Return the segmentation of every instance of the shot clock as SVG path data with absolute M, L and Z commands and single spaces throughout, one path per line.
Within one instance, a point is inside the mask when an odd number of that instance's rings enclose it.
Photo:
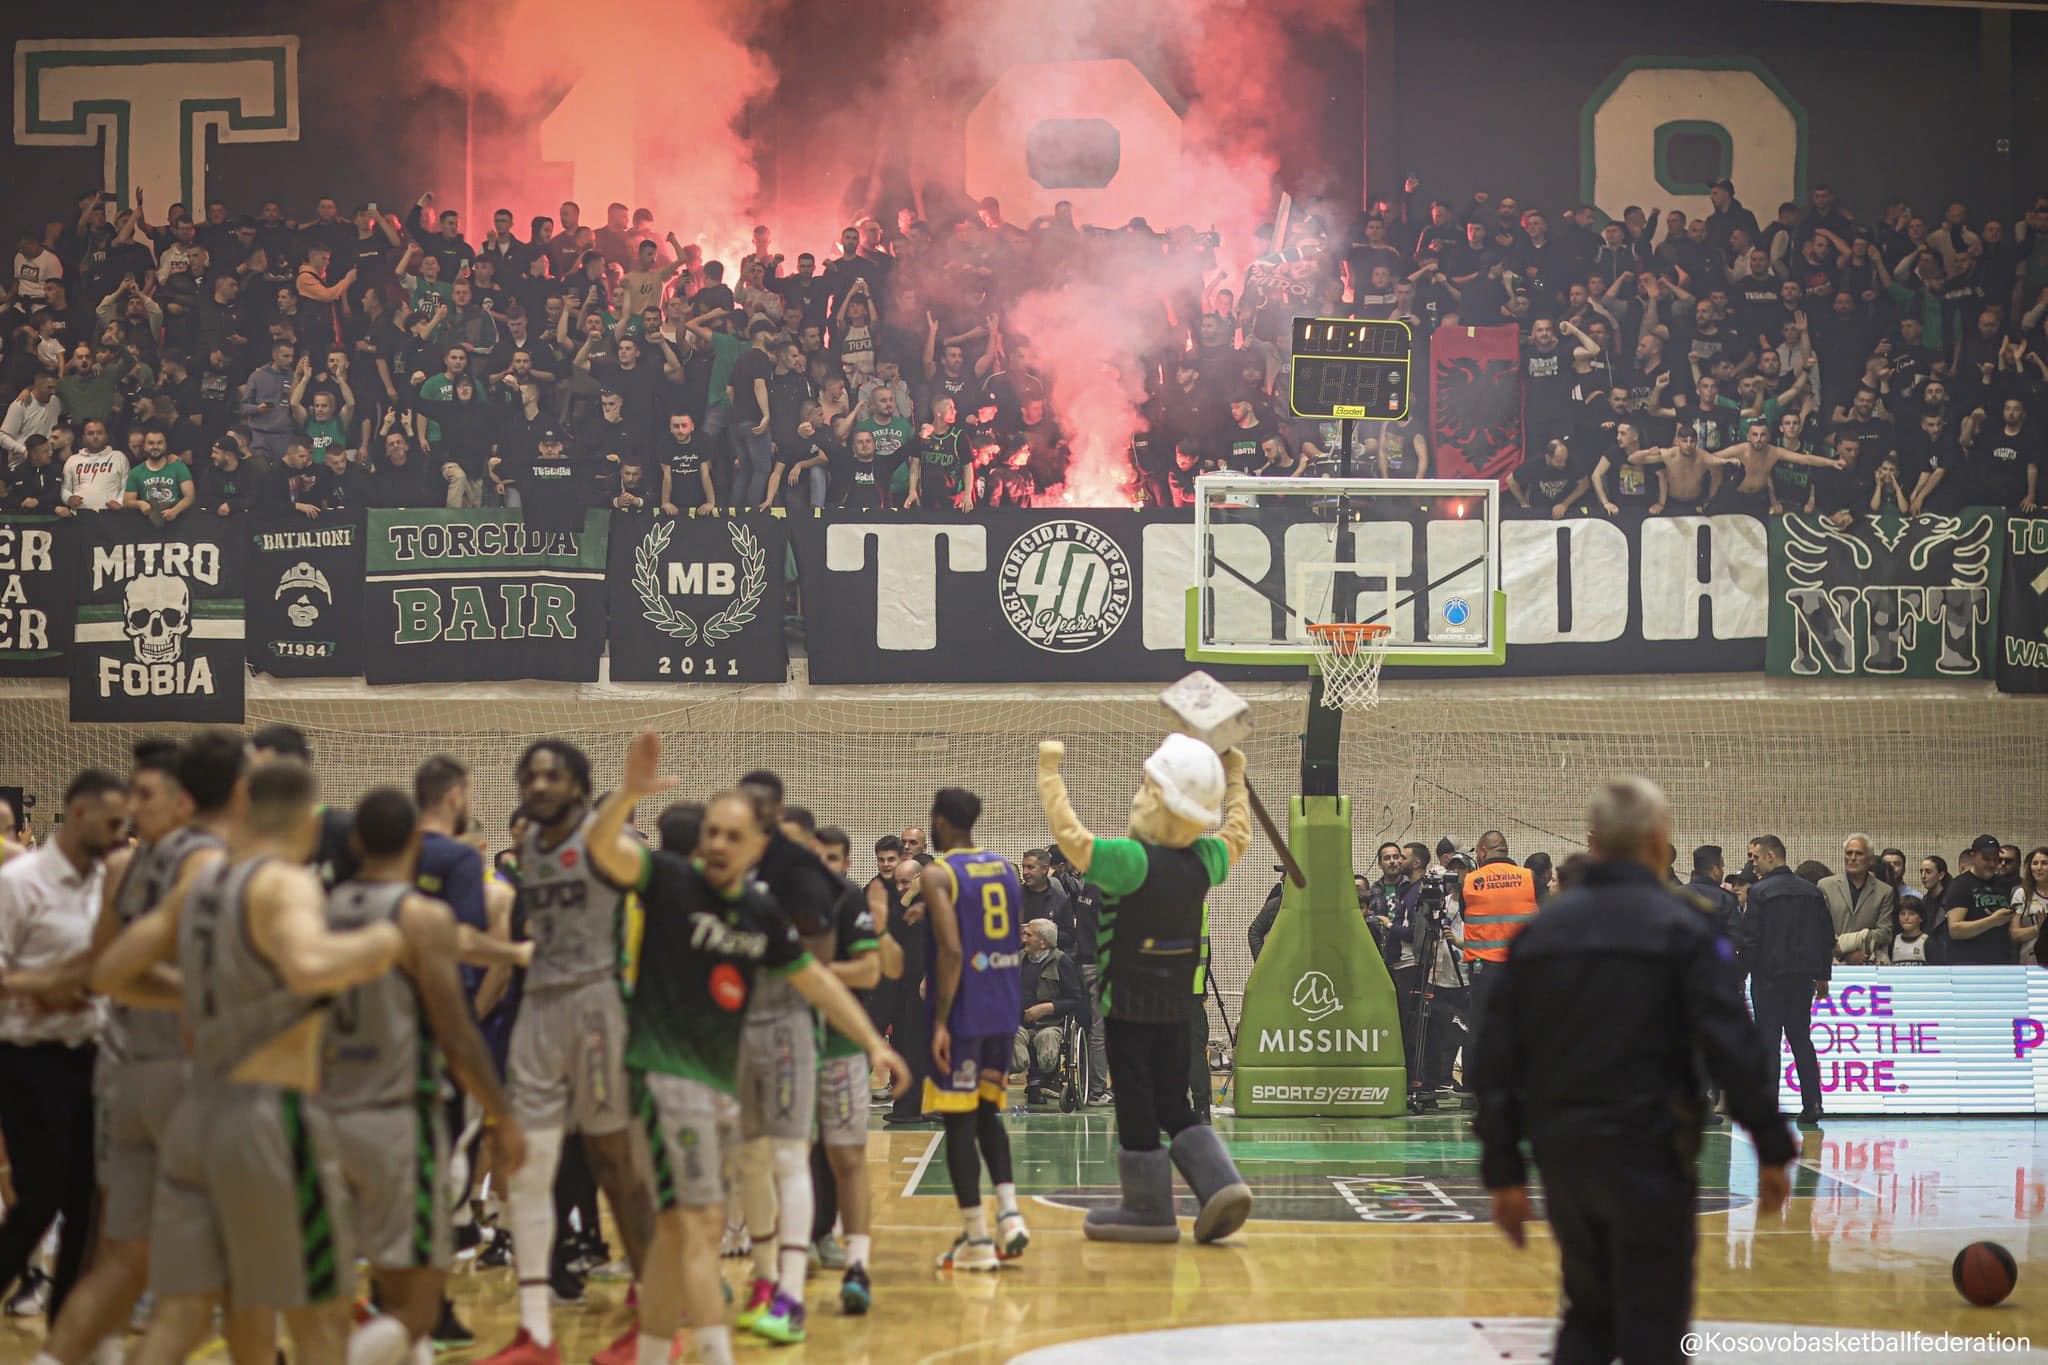
M 1390 320 L 1313 318 L 1295 318 L 1292 328 L 1290 410 L 1303 418 L 1396 421 L 1406 418 L 1409 409 L 1412 335 L 1406 323 Z

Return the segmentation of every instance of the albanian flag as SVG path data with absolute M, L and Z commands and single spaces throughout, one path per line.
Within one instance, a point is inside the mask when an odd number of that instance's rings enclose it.
M 1432 472 L 1442 478 L 1504 478 L 1524 460 L 1524 438 L 1518 329 L 1512 325 L 1480 327 L 1446 326 L 1435 331 L 1430 344 Z

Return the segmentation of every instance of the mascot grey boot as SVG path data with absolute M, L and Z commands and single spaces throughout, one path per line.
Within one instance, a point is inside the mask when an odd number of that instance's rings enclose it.
M 1092 1241 L 1169 1244 L 1179 1241 L 1180 1232 L 1173 1205 L 1172 1159 L 1163 1147 L 1147 1151 L 1118 1150 L 1118 1162 L 1122 1197 L 1119 1207 L 1090 1209 L 1084 1222 L 1084 1235 Z
M 1215 1242 L 1236 1232 L 1246 1221 L 1252 1208 L 1253 1197 L 1212 1126 L 1198 1124 L 1179 1133 L 1171 1143 L 1171 1160 L 1195 1194 L 1200 1207 L 1193 1227 L 1197 1242 Z

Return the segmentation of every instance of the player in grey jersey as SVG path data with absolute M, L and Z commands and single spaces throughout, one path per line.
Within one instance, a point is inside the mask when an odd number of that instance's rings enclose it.
M 100 1232 L 90 1267 L 66 1301 L 34 1365 L 79 1365 L 106 1336 L 124 1327 L 147 1284 L 150 1223 L 160 1144 L 171 1112 L 186 1080 L 175 992 L 163 987 L 163 1010 L 114 1005 L 95 1066 L 97 1156 L 102 1205 Z M 219 730 L 199 733 L 183 746 L 167 740 L 145 740 L 135 746 L 128 805 L 139 844 L 111 856 L 91 950 L 77 966 L 76 985 L 82 990 L 94 956 L 157 904 L 184 875 L 201 872 L 222 858 L 228 826 L 226 808 L 244 768 L 240 736 Z
M 652 1193 L 634 1151 L 630 1122 L 633 1110 L 624 1063 L 627 1032 L 621 973 L 626 895 L 644 885 L 649 862 L 645 848 L 627 835 L 599 844 L 589 840 L 591 782 L 588 758 L 579 748 L 556 738 L 529 744 L 516 769 L 521 801 L 529 826 L 517 852 L 520 875 L 515 914 L 532 943 L 532 956 L 508 1048 L 507 1086 L 512 1112 L 526 1132 L 530 1159 L 506 1187 L 517 1279 L 520 1329 L 512 1342 L 482 1365 L 560 1365 L 552 1328 L 549 1277 L 554 1225 L 552 1187 L 565 1130 L 578 1129 L 593 1174 L 609 1202 L 635 1276 L 641 1272 L 655 1217 Z
M 342 1168 L 353 1204 L 358 1250 L 376 1275 L 379 1308 L 402 1323 L 411 1342 L 423 1342 L 433 1329 L 453 1251 L 452 1212 L 442 1176 L 450 1155 L 445 1106 L 440 1102 L 440 1048 L 456 1081 L 481 1106 L 495 1169 L 510 1179 L 524 1161 L 524 1136 L 510 1116 L 488 1049 L 471 1015 L 459 977 L 457 928 L 449 907 L 412 889 L 419 848 L 418 813 L 407 793 L 390 787 L 373 790 L 356 805 L 351 827 L 358 872 L 328 893 L 329 926 L 348 931 L 379 923 L 396 924 L 405 941 L 395 969 L 336 998 L 325 1044 L 320 1105 L 333 1117 Z
M 404 946 L 397 927 L 384 923 L 341 934 L 328 929 L 320 883 L 303 864 L 318 834 L 314 780 L 301 763 L 277 761 L 260 765 L 237 785 L 229 806 L 229 858 L 183 877 L 164 902 L 120 933 L 94 966 L 90 985 L 122 1003 L 151 1003 L 149 973 L 161 963 L 178 968 L 183 1029 L 190 1042 L 190 1080 L 165 1133 L 152 1212 L 150 1281 L 157 1303 L 149 1329 L 130 1361 L 137 1365 L 165 1365 L 187 1357 L 208 1330 L 216 1303 L 227 1302 L 238 1359 L 270 1358 L 247 1354 L 266 1314 L 283 1313 L 300 1365 L 398 1365 L 409 1349 L 402 1327 L 374 1321 L 355 1342 L 347 1334 L 354 1274 L 353 1235 L 330 1122 L 308 1098 L 318 1090 L 324 999 L 388 972 Z

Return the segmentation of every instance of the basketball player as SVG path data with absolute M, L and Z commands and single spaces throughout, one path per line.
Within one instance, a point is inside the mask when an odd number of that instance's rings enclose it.
M 95 1068 L 101 1223 L 93 1264 L 68 1297 L 34 1365 L 77 1365 L 109 1334 L 124 1328 L 147 1283 L 151 1210 L 162 1131 L 184 1083 L 185 1068 L 173 990 L 161 987 L 166 1010 L 113 1005 Z M 103 901 L 93 938 L 95 952 L 103 951 L 126 926 L 141 918 L 181 879 L 218 861 L 226 846 L 228 805 L 243 769 L 243 745 L 238 735 L 216 730 L 195 735 L 183 748 L 168 740 L 145 740 L 135 746 L 128 805 L 138 844 L 109 856 Z
M 164 1133 L 152 1215 L 150 1285 L 158 1300 L 149 1329 L 132 1360 L 140 1365 L 181 1361 L 197 1346 L 222 1298 L 242 1324 L 229 1332 L 238 1365 L 267 1364 L 273 1351 L 252 1348 L 251 1316 L 282 1312 L 301 1365 L 397 1365 L 408 1353 L 404 1331 L 386 1320 L 357 1343 L 346 1339 L 355 1268 L 352 1228 L 331 1123 L 309 1097 L 318 1090 L 324 999 L 386 973 L 405 945 L 395 926 L 384 924 L 346 933 L 328 929 L 319 879 L 302 864 L 314 851 L 320 829 L 315 782 L 303 763 L 282 759 L 259 765 L 238 785 L 228 813 L 232 830 L 227 857 L 181 881 L 166 901 L 123 931 L 94 967 L 92 987 L 120 1001 L 159 964 L 174 964 L 179 972 L 183 1031 L 189 1042 L 190 1078 Z
M 847 1315 L 864 1315 L 872 1305 L 872 1287 L 867 1268 L 872 1246 L 872 1199 L 866 1163 L 870 1077 L 867 1060 L 858 1040 L 835 1027 L 827 1030 L 819 1064 L 817 1106 L 819 1141 L 826 1172 L 817 1176 L 817 1151 L 813 1151 L 817 1207 L 812 1227 L 814 1245 L 829 1236 L 834 1210 L 842 1217 L 846 1236 L 840 1306 Z M 825 866 L 845 887 L 835 908 L 835 954 L 827 967 L 850 991 L 865 992 L 880 984 L 885 968 L 881 943 L 864 891 L 845 879 L 851 846 L 843 829 L 829 828 L 816 831 L 812 844 Z M 783 831 L 796 837 L 786 817 Z
M 527 1136 L 529 1159 L 508 1182 L 509 1216 L 518 1278 L 519 1331 L 486 1365 L 560 1365 L 551 1325 L 549 1276 L 554 1224 L 552 1188 L 565 1131 L 578 1129 L 594 1174 L 609 1201 L 636 1277 L 641 1269 L 655 1216 L 650 1193 L 634 1158 L 628 1126 L 632 1109 L 624 1067 L 625 1007 L 618 978 L 625 895 L 643 887 L 650 865 L 646 848 L 622 832 L 606 842 L 590 838 L 590 766 L 584 751 L 560 739 L 542 739 L 528 745 L 516 769 L 527 830 L 519 845 L 517 910 L 534 945 L 520 1009 L 512 1027 L 507 1076 L 511 1110 Z
M 789 984 L 770 977 L 749 997 L 738 1070 L 741 1136 L 739 1175 L 755 1270 L 749 1300 L 736 1319 L 740 1326 L 774 1342 L 792 1344 L 804 1339 L 804 1303 L 815 1201 L 808 1159 L 817 1102 L 819 1047 L 816 1021 L 805 998 Z M 742 777 L 740 787 L 758 803 L 768 842 L 758 861 L 757 874 L 814 958 L 830 961 L 835 951 L 834 913 L 844 887 L 811 850 L 783 830 L 784 791 L 779 776 L 757 769 Z
M 1022 1008 L 1019 977 L 1021 882 L 1009 859 L 973 847 L 973 828 L 982 810 L 980 798 L 963 788 L 944 788 L 936 793 L 929 822 L 938 857 L 920 874 L 932 967 L 930 1069 L 924 1087 L 924 1109 L 942 1116 L 948 1167 L 964 1231 L 938 1262 L 940 1268 L 992 1272 L 1024 1252 L 1030 1238 L 1017 1204 L 1008 1138 L 1001 1119 L 1012 1047 Z M 992 1240 L 979 1193 L 979 1170 L 985 1159 L 998 1198 L 998 1228 Z M 970 959 L 977 969 L 969 976 L 962 969 Z
M 491 1056 L 471 1016 L 457 968 L 457 927 L 447 904 L 415 892 L 420 834 L 415 806 L 404 792 L 389 787 L 371 791 L 356 805 L 351 822 L 357 873 L 328 894 L 328 923 L 338 931 L 393 924 L 405 940 L 395 969 L 337 998 L 325 1043 L 321 1101 L 332 1120 L 352 1204 L 358 1250 L 376 1275 L 380 1309 L 401 1324 L 421 1365 L 433 1357 L 429 1336 L 444 1305 L 443 1289 L 453 1253 L 450 1202 L 443 1175 L 449 1159 L 449 1123 L 439 1092 L 442 1055 L 455 1082 L 481 1106 L 495 1169 L 513 1176 L 524 1157 L 523 1135 L 508 1113 Z
M 748 875 L 767 850 L 768 834 L 754 793 L 735 790 L 716 795 L 703 809 L 692 861 L 673 850 L 690 847 L 695 812 L 679 805 L 662 814 L 662 851 L 650 855 L 640 973 L 632 1004 L 630 1060 L 651 1098 L 649 1138 L 657 1166 L 662 1205 L 642 1287 L 638 1365 L 668 1365 L 673 1337 L 688 1316 L 699 1358 L 710 1365 L 733 1365 L 731 1336 L 724 1324 L 718 1250 L 723 1223 L 722 1167 L 737 1135 L 738 1111 L 732 1100 L 746 1032 L 755 1026 L 744 1004 L 774 974 L 861 1044 L 877 1075 L 905 1085 L 908 1069 L 880 1038 L 851 994 L 804 950 L 791 922 Z M 592 838 L 609 846 L 635 801 L 670 790 L 674 780 L 659 777 L 660 742 L 645 731 L 629 747 L 624 781 L 600 809 Z

